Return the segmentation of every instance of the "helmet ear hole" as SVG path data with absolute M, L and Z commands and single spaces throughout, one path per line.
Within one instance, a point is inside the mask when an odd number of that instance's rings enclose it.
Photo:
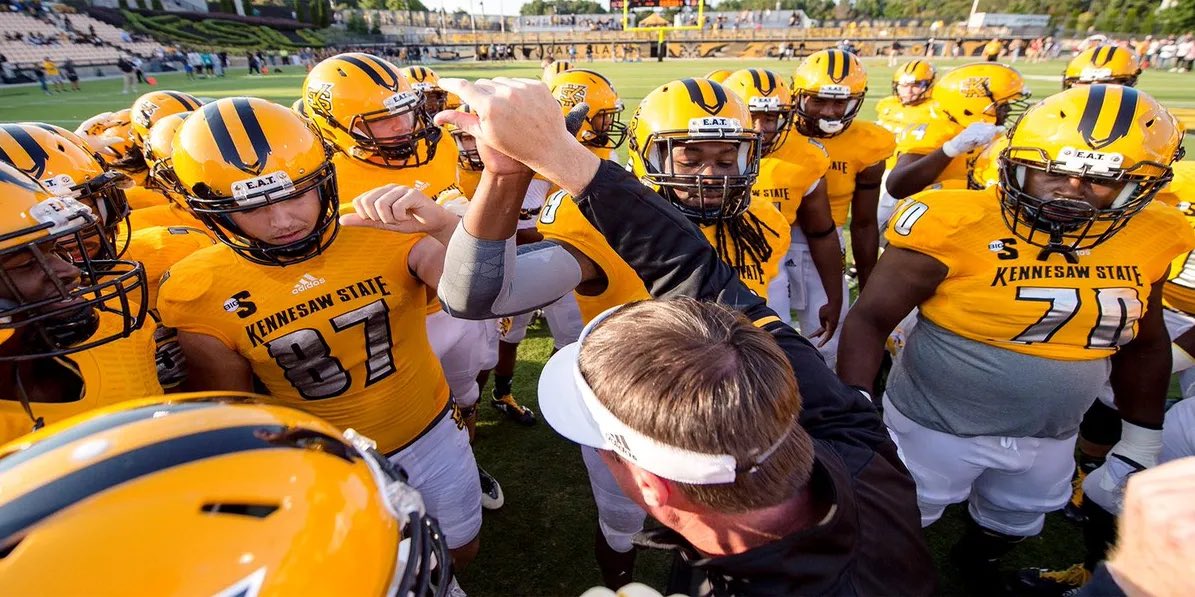
M 1153 126 L 1155 121 L 1154 119 L 1150 119 L 1145 123 L 1145 127 L 1148 128 Z

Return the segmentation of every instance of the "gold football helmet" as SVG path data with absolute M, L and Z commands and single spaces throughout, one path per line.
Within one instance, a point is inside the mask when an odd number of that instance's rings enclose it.
M 839 135 L 848 128 L 861 109 L 867 90 L 867 74 L 862 64 L 854 54 L 837 49 L 829 49 L 816 52 L 807 57 L 797 68 L 793 78 L 792 91 L 795 99 L 798 131 L 807 136 L 825 138 Z M 834 102 L 843 104 L 841 115 L 830 118 L 821 117 L 811 109 L 813 103 Z
M 470 135 L 451 124 L 446 124 L 444 128 L 449 132 L 457 148 L 458 154 L 458 166 L 464 170 L 477 172 L 484 169 L 484 164 L 479 154 L 475 139 Z M 455 109 L 467 113 L 472 113 L 472 109 L 465 103 Z
M 1102 83 L 1134 86 L 1141 72 L 1138 58 L 1135 52 L 1109 44 L 1101 44 L 1082 52 L 1069 62 L 1064 72 L 1062 86 L 1064 90 L 1078 84 L 1089 84 Z
M 146 170 L 147 166 L 144 161 L 143 155 L 132 139 L 132 122 L 131 109 L 123 109 L 113 113 L 106 121 L 95 124 L 92 128 L 83 132 L 90 136 L 119 138 L 121 142 L 106 147 L 115 155 L 115 159 L 108 160 L 108 165 L 130 175 L 138 174 Z
M 733 72 L 733 71 L 725 69 L 717 69 L 705 74 L 703 78 L 707 79 L 720 84 L 724 82 Z
M 1009 117 L 1022 113 L 1029 105 L 1028 99 L 1031 95 L 1020 73 L 1012 67 L 996 63 L 975 63 L 962 66 L 946 73 L 932 88 L 932 97 L 941 111 L 951 120 L 964 127 L 976 122 L 986 122 L 999 125 L 1005 123 Z
M 893 73 L 892 88 L 892 94 L 900 99 L 901 103 L 908 106 L 917 105 L 928 99 L 937 75 L 936 70 L 930 62 L 923 60 L 913 60 L 902 65 Z M 899 86 L 907 86 L 915 90 L 915 94 L 907 101 L 899 93 Z
M 554 77 L 561 73 L 572 69 L 573 65 L 568 60 L 557 60 L 545 66 L 542 73 L 541 78 L 545 84 L 550 85 Z
M 129 335 L 142 325 L 147 311 L 145 270 L 139 262 L 92 258 L 86 249 L 85 238 L 100 236 L 98 219 L 89 207 L 69 196 L 55 196 L 34 179 L 7 163 L 0 162 L 0 275 L 0 345 L 15 341 L 0 349 L 0 362 L 59 356 L 89 349 Z M 122 322 L 109 333 L 98 335 L 100 309 L 120 317 Z
M 173 114 L 193 111 L 203 104 L 195 97 L 180 91 L 152 91 L 141 96 L 134 102 L 131 108 L 131 120 L 130 137 L 134 144 L 144 150 L 143 145 L 153 125 L 160 119 Z
M 749 127 L 751 115 L 745 103 L 720 85 L 706 79 L 683 79 L 664 84 L 648 94 L 638 106 L 631 123 L 630 159 L 633 172 L 640 180 L 656 189 L 686 216 L 702 224 L 735 218 L 747 211 L 750 203 L 750 189 L 758 174 L 760 155 L 760 134 Z M 711 143 L 733 144 L 737 150 L 733 159 L 736 173 L 726 175 L 712 175 L 700 173 L 679 173 L 674 151 L 691 144 Z M 688 203 L 678 196 L 678 191 L 692 200 Z
M 1009 133 L 1009 145 L 999 157 L 1003 212 L 1006 222 L 1017 236 L 1049 251 L 1067 253 L 1096 246 L 1121 230 L 1172 178 L 1171 163 L 1181 157 L 1182 130 L 1175 118 L 1150 96 L 1129 86 L 1097 85 L 1075 87 L 1049 97 L 1031 108 Z M 1116 193 L 1109 206 L 1101 209 L 1083 200 L 1057 196 L 1034 196 L 1027 191 L 1026 179 L 1031 170 L 1069 178 L 1081 178 L 1092 186 Z
M 38 122 L 23 122 L 22 125 L 32 125 L 62 137 L 82 148 L 94 157 L 101 165 L 106 165 L 106 161 L 101 154 L 94 150 L 88 141 L 75 132 L 53 124 Z
M 150 129 L 142 144 L 143 151 L 149 170 L 146 180 L 146 187 L 159 189 L 173 201 L 183 193 L 173 168 L 174 143 L 178 129 L 192 112 L 182 112 L 160 118 Z M 179 202 L 186 208 L 185 201 Z
M 585 103 L 589 107 L 586 119 L 582 124 L 576 135 L 578 140 L 588 147 L 603 149 L 614 149 L 622 145 L 627 136 L 627 126 L 618 120 L 624 108 L 616 90 L 608 79 L 595 71 L 584 69 L 573 69 L 561 73 L 553 78 L 549 86 L 550 91 L 561 105 L 565 115 L 578 104 Z
M 304 85 L 304 111 L 327 141 L 340 151 L 353 158 L 386 168 L 401 168 L 418 166 L 430 162 L 434 155 L 441 133 L 424 110 L 421 95 L 413 89 L 397 67 L 379 57 L 362 53 L 346 53 L 331 57 L 317 64 L 307 76 Z
M 304 100 L 302 96 L 294 101 L 291 105 L 291 109 L 298 115 L 305 120 L 309 120 L 305 110 L 304 105 Z
M 761 147 L 762 155 L 767 155 L 783 144 L 790 129 L 793 110 L 791 93 L 783 79 L 772 71 L 754 68 L 735 71 L 722 84 L 727 90 L 735 94 L 746 103 L 752 115 L 754 126 L 762 134 Z M 764 123 L 768 120 L 773 120 L 769 125 Z
M 125 252 L 128 242 L 128 230 L 118 239 L 120 224 L 126 221 L 131 211 L 124 190 L 132 183 L 125 175 L 107 169 L 87 150 L 71 142 L 65 137 L 34 124 L 2 124 L 0 128 L 0 159 L 36 179 L 53 194 L 77 199 L 90 209 L 101 225 L 97 228 L 88 228 L 83 235 L 90 257 L 98 259 L 117 259 Z
M 410 66 L 399 69 L 403 76 L 411 86 L 423 99 L 425 111 L 431 116 L 448 108 L 448 93 L 440 87 L 438 74 L 433 70 L 424 66 Z
M 218 239 L 252 262 L 268 265 L 290 265 L 316 256 L 329 246 L 338 231 L 338 197 L 335 173 L 329 150 L 315 131 L 289 108 L 262 99 L 238 97 L 220 99 L 191 114 L 180 127 L 174 141 L 173 166 L 181 188 L 192 210 L 214 233 Z M 272 245 L 247 235 L 234 223 L 231 214 L 259 209 L 268 205 L 302 197 L 314 190 L 320 199 L 321 213 L 313 229 L 304 237 L 284 245 Z
M 15 513 L 0 520 L 0 546 L 6 555 L 0 563 L 6 591 L 14 594 L 125 595 L 131 586 L 146 594 L 265 595 L 347 595 L 444 596 L 452 578 L 451 556 L 436 520 L 427 514 L 420 493 L 409 485 L 404 471 L 375 450 L 371 441 L 350 430 L 343 432 L 317 417 L 246 394 L 207 392 L 133 400 L 88 412 L 50 426 L 0 447 L 0 465 L 7 474 L 0 510 Z M 56 573 L 64 556 L 76 561 L 71 574 Z M 83 541 L 82 537 L 106 537 L 105 542 Z M 188 548 L 178 549 L 183 537 Z
M 1008 146 L 1008 138 L 1006 133 L 998 136 L 981 151 L 977 153 L 967 161 L 967 185 L 969 189 L 976 190 L 985 189 L 996 185 L 1000 182 L 999 157 Z

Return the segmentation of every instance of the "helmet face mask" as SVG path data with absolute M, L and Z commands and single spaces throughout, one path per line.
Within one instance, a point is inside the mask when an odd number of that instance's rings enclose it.
M 628 127 L 619 120 L 623 111 L 621 102 L 614 108 L 594 112 L 586 121 L 587 126 L 583 128 L 579 135 L 582 144 L 588 147 L 600 149 L 615 149 L 621 146 L 627 139 Z
M 1072 252 L 1097 247 L 1125 227 L 1174 177 L 1170 164 L 1182 157 L 1181 128 L 1175 118 L 1148 95 L 1126 86 L 1078 86 L 1045 99 L 1027 112 L 1008 133 L 1008 145 L 997 157 L 1002 214 L 1012 233 L 1030 243 L 1074 258 Z
M 430 162 L 434 157 L 441 132 L 432 122 L 428 112 L 423 107 L 423 98 L 415 92 L 406 92 L 394 95 L 383 109 L 355 115 L 352 121 L 342 126 L 329 115 L 324 115 L 329 121 L 352 137 L 355 145 L 347 152 L 353 157 L 377 166 L 396 169 L 419 166 Z
M 148 299 L 144 270 L 140 263 L 108 259 L 92 259 L 85 247 L 85 237 L 105 239 L 99 232 L 99 223 L 88 207 L 69 198 L 49 198 L 29 210 L 36 224 L 0 235 L 0 315 L 0 337 L 19 335 L 23 341 L 18 354 L 0 354 L 0 361 L 21 360 L 65 355 L 89 349 L 128 336 L 144 322 Z M 120 316 L 122 322 L 111 331 L 98 336 L 99 310 Z M 77 277 L 73 280 L 68 278 L 73 272 Z
M 802 91 L 798 95 L 796 108 L 798 128 L 802 134 L 812 137 L 827 138 L 839 135 L 847 130 L 862 108 L 864 93 L 852 94 L 848 90 L 836 89 L 829 92 L 810 93 Z
M 458 166 L 463 169 L 469 171 L 479 171 L 484 170 L 484 164 L 479 154 L 477 147 L 475 138 L 465 132 L 458 129 L 451 130 L 451 135 L 458 149 Z
M 1010 147 L 1003 151 L 999 159 L 1003 210 L 1006 222 L 1017 236 L 1030 243 L 1056 251 L 1070 251 L 1090 249 L 1106 241 L 1123 228 L 1173 178 L 1169 165 L 1146 161 L 1138 162 L 1129 168 L 1108 171 L 1095 164 L 1078 165 L 1075 160 L 1052 160 L 1042 148 Z M 1042 176 L 1067 179 L 1080 178 L 1089 189 L 1099 189 L 1088 193 L 1102 195 L 1107 206 L 1095 205 L 1092 197 L 1081 198 L 1035 189 L 1034 180 L 1043 180 Z
M 755 130 L 740 130 L 693 136 L 687 131 L 664 131 L 649 136 L 647 154 L 648 171 L 645 177 L 651 184 L 658 186 L 662 194 L 687 217 L 700 224 L 708 224 L 721 220 L 732 219 L 746 212 L 750 204 L 750 189 L 757 177 L 760 152 L 760 136 Z M 720 158 L 729 153 L 735 161 L 734 174 L 702 174 L 712 159 L 711 153 L 718 153 Z M 693 168 L 678 163 L 677 157 L 684 154 L 686 147 L 693 147 L 701 155 Z M 719 150 L 707 151 L 711 145 L 733 145 L 734 151 Z
M 645 184 L 655 189 L 685 216 L 699 225 L 707 225 L 735 219 L 747 212 L 751 201 L 750 190 L 759 172 L 761 134 L 751 127 L 751 113 L 742 98 L 710 80 L 690 78 L 669 82 L 648 93 L 638 106 L 629 126 L 631 135 L 629 150 L 632 172 Z
M 219 240 L 250 261 L 265 265 L 280 266 L 294 264 L 319 255 L 332 243 L 339 229 L 338 210 L 339 204 L 335 168 L 327 161 L 320 169 L 292 182 L 284 171 L 275 172 L 244 182 L 243 193 L 234 185 L 234 197 L 219 196 L 203 183 L 195 184 L 187 200 L 193 212 L 211 228 Z M 232 215 L 258 210 L 268 206 L 302 198 L 313 191 L 317 194 L 319 205 L 319 214 L 311 230 L 301 238 L 285 244 L 275 245 L 249 235 L 236 224 Z M 256 180 L 262 183 L 257 190 L 247 190 Z
M 88 207 L 96 215 L 97 226 L 83 233 L 82 237 L 90 257 L 96 259 L 119 259 L 127 249 L 131 230 L 127 224 L 131 210 L 124 190 L 132 184 L 126 175 L 113 171 L 108 171 L 99 177 L 70 187 L 66 194 L 75 198 Z M 126 223 L 122 236 L 120 223 Z
M 893 95 L 898 97 L 902 105 L 907 106 L 915 106 L 920 104 L 929 99 L 929 93 L 932 86 L 932 82 L 912 80 L 907 82 L 903 80 L 902 81 L 893 83 Z

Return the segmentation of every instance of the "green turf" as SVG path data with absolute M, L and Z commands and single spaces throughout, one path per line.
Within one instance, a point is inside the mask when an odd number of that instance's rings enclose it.
M 503 510 L 485 513 L 480 557 L 461 576 L 462 586 L 473 595 L 576 595 L 599 582 L 591 554 L 596 517 L 579 451 L 541 423 L 528 429 L 499 418 L 495 410 L 483 405 L 475 447 L 478 461 L 501 481 L 507 498 Z M 0 88 L 0 121 L 41 120 L 69 127 L 98 112 L 127 107 L 136 96 L 121 94 L 119 80 L 83 81 L 84 92 L 45 97 L 37 87 Z M 668 79 L 701 75 L 713 69 L 764 66 L 788 74 L 796 64 L 762 60 L 737 61 L 713 60 L 628 64 L 597 63 L 593 66 L 615 81 L 629 112 L 648 91 Z M 187 81 L 182 74 L 158 75 L 159 87 L 187 91 L 205 99 L 250 94 L 289 104 L 297 98 L 304 73 L 294 66 L 279 74 L 249 77 L 237 68 L 224 79 Z M 1068 565 L 1081 557 L 1081 541 L 1076 527 L 1052 514 L 1042 535 L 1025 542 L 1008 561 L 1010 567 Z M 553 344 L 540 323 L 535 325 L 520 348 L 515 395 L 537 411 L 536 380 Z M 960 580 L 943 557 L 961 529 L 961 508 L 955 507 L 926 533 L 941 569 L 943 594 L 961 594 Z M 1195 108 L 1195 75 L 1150 72 L 1142 77 L 1141 87 L 1168 105 Z M 440 76 L 537 76 L 538 66 L 529 62 L 511 65 L 437 64 Z M 1039 98 L 1057 90 L 1061 62 L 1037 65 L 1019 65 Z M 642 555 L 637 572 L 640 580 L 659 587 L 666 571 L 666 558 L 657 552 Z M 872 118 L 874 101 L 888 93 L 890 72 L 881 61 L 867 61 L 875 80 L 862 118 Z

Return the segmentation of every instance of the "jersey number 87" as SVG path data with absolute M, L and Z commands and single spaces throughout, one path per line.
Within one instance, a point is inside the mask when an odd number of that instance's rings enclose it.
M 304 327 L 267 343 L 268 353 L 283 370 L 286 378 L 305 400 L 320 400 L 335 397 L 347 391 L 352 385 L 351 375 L 331 352 L 331 348 L 319 330 Z M 357 326 L 363 327 L 367 360 L 365 388 L 393 374 L 396 370 L 392 353 L 392 342 L 387 304 L 380 299 L 374 302 L 331 319 L 330 323 L 335 332 L 340 333 Z

